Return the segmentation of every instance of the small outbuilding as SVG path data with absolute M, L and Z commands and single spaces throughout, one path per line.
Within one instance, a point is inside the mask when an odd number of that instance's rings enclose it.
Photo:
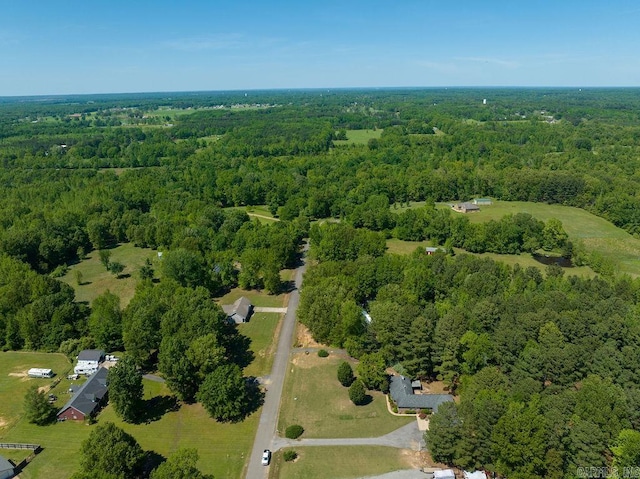
M 247 298 L 243 296 L 239 298 L 231 305 L 223 305 L 222 307 L 225 312 L 228 316 L 229 322 L 239 324 L 243 323 L 248 322 L 251 315 L 253 311 L 253 306 Z
M 72 397 L 60 410 L 57 414 L 58 420 L 83 420 L 95 414 L 104 403 L 106 399 L 108 391 L 108 386 L 107 382 L 108 370 L 101 367 L 93 374 L 75 392 Z
M 41 368 L 32 368 L 28 370 L 28 377 L 35 378 L 51 378 L 55 375 L 51 369 Z
M 428 255 L 432 255 L 436 253 L 437 252 L 445 252 L 445 250 L 439 247 L 432 247 L 428 246 L 426 247 L 425 248 L 425 253 Z
M 2 456 L 0 456 L 0 479 L 8 479 L 14 477 L 14 464 Z
M 483 205 L 487 206 L 488 205 L 492 205 L 492 200 L 489 198 L 477 198 L 472 201 L 472 202 L 474 205 L 478 205 L 479 206 Z

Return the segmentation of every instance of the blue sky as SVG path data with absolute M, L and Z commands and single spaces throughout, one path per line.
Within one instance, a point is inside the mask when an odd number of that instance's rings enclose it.
M 541 0 L 377 1 L 343 0 L 247 1 L 87 0 L 0 0 L 0 96 L 86 93 L 284 88 L 430 86 L 640 86 L 640 3 L 635 0 Z

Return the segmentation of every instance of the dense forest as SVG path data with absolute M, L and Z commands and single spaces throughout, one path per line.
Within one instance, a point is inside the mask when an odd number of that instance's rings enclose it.
M 141 366 L 155 361 L 176 394 L 186 401 L 198 400 L 221 367 L 243 366 L 248 360 L 247 340 L 226 324 L 224 314 L 210 299 L 234 286 L 281 291 L 280 269 L 294 265 L 302 238 L 310 236 L 314 265 L 307 274 L 299 315 L 318 341 L 343 347 L 366 364 L 393 366 L 415 377 L 444 380 L 462 399 L 434 415 L 428 441 L 435 459 L 465 467 L 483 467 L 509 477 L 572 477 L 578 465 L 637 465 L 640 423 L 638 280 L 609 274 L 589 280 L 566 276 L 559 267 L 522 269 L 467 255 L 452 256 L 454 246 L 472 252 L 517 253 L 551 249 L 578 262 L 589 262 L 588 252 L 569 239 L 557 219 L 544 222 L 523 213 L 478 225 L 435 206 L 437 202 L 465 201 L 477 196 L 578 206 L 636 235 L 640 232 L 640 91 L 633 89 L 385 89 L 236 92 L 24 98 L 0 98 L 0 344 L 3 348 L 74 352 L 84 347 L 124 348 Z M 160 284 L 144 276 L 133 300 L 122 310 L 116 295 L 107 292 L 89 305 L 75 302 L 73 288 L 55 279 L 92 249 L 103 251 L 124 242 L 165 251 Z M 385 253 L 385 240 L 390 237 L 413 241 L 428 239 L 443 246 L 444 254 L 396 256 Z M 264 205 L 281 221 L 261 224 L 236 207 Z M 361 142 L 347 140 L 354 129 L 368 134 Z M 393 210 L 423 200 L 424 208 Z M 369 387 L 385 389 L 384 381 L 370 380 Z M 373 317 L 370 324 L 364 320 L 363 309 Z

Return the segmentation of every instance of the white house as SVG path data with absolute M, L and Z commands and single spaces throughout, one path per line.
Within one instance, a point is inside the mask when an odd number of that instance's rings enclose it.
M 104 351 L 100 350 L 82 350 L 78 356 L 78 362 L 74 369 L 74 374 L 79 374 L 90 375 L 94 373 L 98 370 L 100 363 L 102 363 L 105 355 Z

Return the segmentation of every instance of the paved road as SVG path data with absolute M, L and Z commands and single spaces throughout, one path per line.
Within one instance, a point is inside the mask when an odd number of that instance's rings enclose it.
M 295 280 L 295 288 L 290 294 L 287 312 L 284 317 L 273 365 L 268 384 L 259 424 L 245 477 L 249 479 L 268 478 L 268 468 L 261 465 L 261 460 L 263 449 L 273 449 L 272 443 L 275 435 L 284 380 L 294 335 L 296 313 L 299 302 L 299 290 L 306 267 L 305 255 L 309 244 L 305 244 L 301 266 L 296 269 Z
M 260 307 L 256 306 L 253 310 L 254 312 L 275 313 L 286 313 L 288 308 L 286 307 Z
M 393 447 L 403 449 L 411 449 L 415 451 L 419 451 L 425 448 L 423 433 L 418 428 L 417 422 L 414 421 L 394 431 L 383 436 L 362 438 L 309 439 L 292 440 L 278 437 L 273 443 L 273 451 L 277 450 L 284 447 L 295 446 L 353 446 L 364 445 Z

